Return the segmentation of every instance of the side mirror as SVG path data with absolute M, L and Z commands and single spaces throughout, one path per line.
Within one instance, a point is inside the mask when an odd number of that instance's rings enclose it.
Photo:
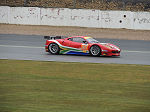
M 87 41 L 83 41 L 83 43 L 88 44 L 88 42 Z

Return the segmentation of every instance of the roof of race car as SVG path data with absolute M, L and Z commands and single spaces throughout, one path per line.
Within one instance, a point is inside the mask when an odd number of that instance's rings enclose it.
M 73 36 L 69 38 L 73 38 L 76 37 L 74 38 L 79 37 L 86 39 L 91 38 L 93 37 L 83 36 Z

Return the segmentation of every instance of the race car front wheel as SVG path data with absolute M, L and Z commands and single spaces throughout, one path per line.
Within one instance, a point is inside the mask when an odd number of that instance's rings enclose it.
M 93 56 L 100 56 L 101 52 L 101 50 L 99 46 L 96 45 L 92 45 L 94 46 L 91 46 L 90 50 L 90 54 Z
M 52 54 L 59 54 L 60 49 L 59 46 L 55 43 L 51 43 L 48 48 L 49 48 L 49 52 Z

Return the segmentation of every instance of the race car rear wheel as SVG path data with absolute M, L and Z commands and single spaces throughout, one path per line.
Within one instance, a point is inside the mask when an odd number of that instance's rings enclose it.
M 101 52 L 101 48 L 99 46 L 95 45 L 91 46 L 90 50 L 90 54 L 93 56 L 100 56 Z
M 55 43 L 51 43 L 48 48 L 49 48 L 49 52 L 52 54 L 59 54 L 60 49 L 59 46 Z

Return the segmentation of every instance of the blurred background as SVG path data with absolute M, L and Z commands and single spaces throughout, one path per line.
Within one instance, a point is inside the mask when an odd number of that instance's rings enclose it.
M 28 7 L 36 7 L 53 8 L 71 8 L 84 9 L 92 9 L 109 10 L 116 10 L 133 11 L 150 11 L 150 0 L 0 0 L 0 5 L 3 6 L 10 6 L 17 7 L 21 6 Z

